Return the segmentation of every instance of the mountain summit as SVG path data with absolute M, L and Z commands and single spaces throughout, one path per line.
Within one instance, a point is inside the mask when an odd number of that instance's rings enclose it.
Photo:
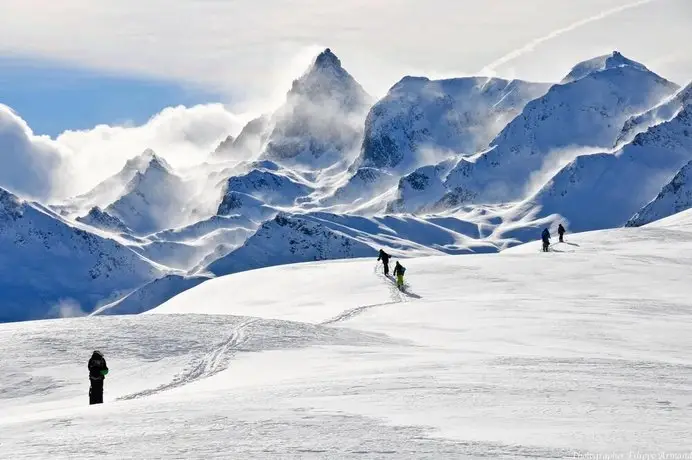
M 640 63 L 632 60 L 626 57 L 616 50 L 611 53 L 606 55 L 598 56 L 582 62 L 573 67 L 569 74 L 561 81 L 561 84 L 570 83 L 574 81 L 579 80 L 593 73 L 614 68 L 628 66 L 644 71 L 650 71 L 647 67 Z
M 317 102 L 321 100 L 325 102 L 338 102 L 342 108 L 350 111 L 359 109 L 371 99 L 358 82 L 343 68 L 340 60 L 328 47 L 316 57 L 313 63 L 301 77 L 293 81 L 292 86 L 287 95 L 287 99 L 297 98 L 307 98 L 312 101 Z
M 354 158 L 362 138 L 363 124 L 372 99 L 361 86 L 342 66 L 338 57 L 328 48 L 317 56 L 313 63 L 301 77 L 295 80 L 287 94 L 286 102 L 273 115 L 271 121 L 271 129 L 266 146 L 261 158 L 283 163 L 306 165 L 321 168 L 328 167 L 338 163 L 347 163 Z

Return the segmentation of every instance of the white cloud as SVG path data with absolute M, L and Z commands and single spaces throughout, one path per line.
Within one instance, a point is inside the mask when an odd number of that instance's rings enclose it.
M 634 0 L 431 0 L 424 2 L 409 0 L 351 0 L 347 2 L 327 2 L 315 0 L 233 0 L 120 0 L 116 2 L 95 2 L 87 0 L 0 0 L 8 14 L 0 14 L 0 51 L 44 56 L 107 70 L 187 81 L 229 91 L 237 101 L 239 95 L 254 100 L 271 98 L 277 85 L 287 86 L 296 73 L 296 62 L 305 61 L 306 51 L 329 45 L 370 93 L 380 95 L 405 73 L 436 75 L 472 74 L 514 51 L 535 43 L 535 47 L 494 69 L 501 74 L 512 72 L 522 78 L 558 81 L 575 61 L 617 49 L 645 62 L 692 41 L 692 4 L 687 0 L 655 0 L 627 10 L 615 11 Z M 673 62 L 663 62 L 657 70 L 680 83 L 690 79 L 689 54 Z
M 0 104 L 0 186 L 20 195 L 31 198 L 42 199 L 50 197 L 55 186 L 54 179 L 57 173 L 62 167 L 66 153 L 59 144 L 49 138 L 41 136 L 35 136 L 26 122 L 22 119 L 7 106 Z
M 220 141 L 230 134 L 236 134 L 247 119 L 231 113 L 220 104 L 206 104 L 190 107 L 168 107 L 141 126 L 116 126 L 100 125 L 90 130 L 76 131 L 66 131 L 57 138 L 56 143 L 65 148 L 69 153 L 64 163 L 61 177 L 65 177 L 54 190 L 53 197 L 63 197 L 85 192 L 108 176 L 114 174 L 122 168 L 126 160 L 138 155 L 149 147 L 162 156 L 174 167 L 182 167 L 202 163 L 216 147 Z
M 208 104 L 189 107 L 168 107 L 150 119 L 147 123 L 137 126 L 115 126 L 101 125 L 89 130 L 64 132 L 56 139 L 34 135 L 27 123 L 9 107 L 0 104 L 0 186 L 24 197 L 47 201 L 57 200 L 85 192 L 122 168 L 127 160 L 140 154 L 147 148 L 153 149 L 175 167 L 179 168 L 202 163 L 226 136 L 237 133 L 249 118 L 232 114 L 220 104 Z

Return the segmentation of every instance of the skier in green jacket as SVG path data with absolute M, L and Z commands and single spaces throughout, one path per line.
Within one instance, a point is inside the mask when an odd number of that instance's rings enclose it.
M 401 290 L 403 290 L 404 282 L 403 278 L 406 268 L 397 261 L 394 268 L 393 275 L 396 276 L 397 287 Z
M 89 398 L 90 404 L 99 404 L 103 403 L 103 386 L 105 377 L 108 373 L 108 369 L 105 358 L 100 351 L 95 350 L 88 362 L 89 377 L 91 383 L 89 393 Z

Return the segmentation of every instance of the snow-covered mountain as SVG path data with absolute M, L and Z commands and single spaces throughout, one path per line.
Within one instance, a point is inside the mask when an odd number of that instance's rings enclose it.
M 215 215 L 210 218 L 185 227 L 163 231 L 150 235 L 142 241 L 138 241 L 128 244 L 134 251 L 156 262 L 174 269 L 186 271 L 194 271 L 196 267 L 213 254 L 220 254 L 224 255 L 242 245 L 256 230 L 262 221 L 254 221 L 247 217 L 236 214 L 225 216 Z
M 102 230 L 128 234 L 135 233 L 117 217 L 111 215 L 97 206 L 95 206 L 89 210 L 88 214 L 84 216 L 80 216 L 76 218 L 76 221 Z
M 495 252 L 537 238 L 541 229 L 563 221 L 573 231 L 620 226 L 649 203 L 657 209 L 670 199 L 660 190 L 692 157 L 689 114 L 691 87 L 682 89 L 617 52 L 578 64 L 562 82 L 554 85 L 480 77 L 435 80 L 407 76 L 393 86 L 385 97 L 376 104 L 327 48 L 294 84 L 279 109 L 250 121 L 239 134 L 227 137 L 202 163 L 174 171 L 161 155 L 148 150 L 127 162 L 122 170 L 89 192 L 50 209 L 17 200 L 57 226 L 51 248 L 75 247 L 76 283 L 63 291 L 88 309 L 108 303 L 110 313 L 140 311 L 211 276 L 274 265 L 315 260 L 373 256 L 380 247 L 398 256 Z M 84 287 L 81 267 L 93 262 L 77 244 L 59 244 L 60 235 L 70 242 L 77 230 L 98 247 L 96 259 L 117 254 L 107 282 L 89 291 Z M 60 258 L 42 257 L 49 264 L 72 265 L 70 251 L 60 249 Z M 29 263 L 42 278 L 58 271 L 57 267 L 42 268 L 38 261 Z M 0 306 L 5 299 L 19 298 L 10 290 L 0 291 Z M 37 230 L 21 230 L 23 238 L 36 238 Z M 25 319 L 46 316 L 39 307 Z M 19 266 L 12 251 L 6 266 Z
M 365 134 L 358 166 L 408 173 L 417 167 L 434 163 L 449 156 L 474 153 L 485 148 L 510 120 L 517 116 L 528 102 L 544 94 L 551 85 L 514 80 L 510 81 L 497 78 L 475 77 L 440 80 L 409 76 L 404 78 L 390 89 L 387 95 L 373 106 L 368 115 L 365 126 Z
M 147 148 L 143 153 L 127 161 L 122 170 L 102 182 L 89 192 L 52 206 L 60 214 L 99 229 L 142 235 L 181 225 L 187 217 L 184 212 L 191 199 L 191 191 L 186 183 L 161 156 Z
M 161 270 L 148 261 L 120 243 L 86 231 L 72 225 L 47 208 L 35 203 L 27 202 L 0 188 L 0 277 L 0 322 L 57 317 L 66 314 L 62 309 L 62 305 L 70 305 L 70 314 L 92 311 L 98 304 L 107 298 L 137 287 L 161 275 Z
M 362 139 L 363 121 L 372 102 L 371 98 L 354 78 L 343 68 L 339 59 L 329 48 L 319 54 L 309 69 L 299 78 L 295 80 L 287 95 L 286 101 L 271 117 L 271 128 L 261 158 L 278 162 L 282 164 L 319 169 L 339 164 L 346 164 L 352 161 Z
M 627 221 L 626 226 L 631 227 L 638 227 L 664 218 L 688 209 L 692 207 L 692 160 L 682 167 L 669 183 L 664 186 L 656 197 Z
M 127 186 L 135 177 L 138 173 L 141 174 L 145 172 L 151 162 L 157 157 L 154 151 L 150 149 L 146 149 L 145 151 L 131 159 L 127 160 L 124 166 L 119 172 L 114 175 L 109 177 L 88 192 L 70 199 L 65 202 L 53 206 L 54 209 L 63 215 L 69 216 L 74 215 L 79 215 L 83 216 L 94 208 L 98 208 L 102 210 L 125 194 Z
M 538 185 L 549 178 L 552 171 L 576 156 L 573 152 L 585 149 L 608 149 L 613 146 L 626 120 L 632 115 L 643 112 L 677 91 L 679 87 L 641 66 L 628 64 L 624 64 L 593 71 L 573 81 L 553 86 L 544 96 L 528 103 L 521 114 L 511 121 L 493 141 L 489 149 L 470 158 L 462 158 L 445 179 L 445 186 L 456 201 L 470 203 L 492 203 L 512 201 L 524 198 Z
M 212 153 L 212 158 L 239 161 L 244 161 L 256 158 L 266 141 L 270 121 L 268 115 L 262 115 L 252 120 L 245 125 L 237 137 L 229 136 L 223 141 L 219 145 L 216 150 Z
M 335 191 L 335 199 L 353 194 L 352 190 L 360 190 L 360 195 L 370 198 L 383 192 L 396 184 L 400 177 L 419 167 L 432 164 L 465 154 L 470 154 L 487 147 L 490 142 L 510 120 L 517 116 L 528 102 L 544 94 L 551 85 L 517 80 L 510 81 L 498 78 L 474 77 L 439 80 L 431 80 L 427 78 L 407 76 L 392 87 L 386 96 L 372 107 L 366 119 L 364 137 L 359 156 L 350 168 L 353 173 L 352 179 Z
M 124 192 L 119 198 L 107 206 L 104 211 L 110 215 L 116 217 L 125 225 L 138 234 L 147 234 L 173 227 L 178 225 L 182 222 L 183 216 L 180 210 L 189 196 L 183 180 L 172 169 L 164 159 L 156 155 L 152 155 L 143 171 L 137 171 L 125 187 Z
M 260 200 L 250 195 L 238 192 L 229 189 L 224 195 L 217 211 L 219 216 L 241 215 L 257 221 L 263 221 L 276 215 L 278 210 L 266 204 Z
M 256 233 L 239 248 L 209 265 L 206 269 L 217 276 L 269 266 L 314 260 L 323 260 L 373 256 L 377 253 L 372 247 L 315 222 L 281 213 L 272 220 L 263 224 Z
M 230 177 L 227 181 L 225 196 L 233 192 L 240 193 L 251 196 L 263 203 L 272 206 L 294 206 L 296 199 L 309 195 L 312 191 L 309 185 L 299 182 L 285 174 L 266 169 L 254 169 L 249 172 L 242 175 Z
M 559 214 L 566 217 L 574 231 L 581 231 L 624 226 L 630 218 L 652 200 L 680 169 L 692 159 L 692 104 L 688 103 L 672 120 L 659 124 L 636 136 L 634 140 L 616 152 L 579 156 L 557 174 L 540 190 L 521 206 L 540 207 L 542 215 Z
M 425 219 L 414 217 L 375 216 L 371 217 L 315 212 L 302 214 L 279 213 L 272 221 L 265 222 L 241 247 L 220 257 L 199 272 L 208 271 L 218 276 L 268 266 L 311 261 L 374 256 L 381 247 L 394 255 L 406 256 L 497 252 L 505 243 L 501 240 L 481 239 L 479 222 L 467 221 L 460 217 L 432 217 Z
M 411 213 L 433 211 L 437 207 L 444 209 L 454 208 L 463 203 L 462 199 L 455 203 L 449 202 L 440 202 L 440 197 L 445 197 L 447 190 L 443 181 L 458 162 L 451 158 L 434 165 L 423 166 L 401 178 L 398 183 L 396 199 L 387 204 L 386 212 L 399 213 Z M 451 198 L 457 198 L 456 194 Z

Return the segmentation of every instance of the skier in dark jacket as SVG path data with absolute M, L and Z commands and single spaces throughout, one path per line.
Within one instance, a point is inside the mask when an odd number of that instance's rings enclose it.
M 563 236 L 565 232 L 565 228 L 561 225 L 563 224 L 559 224 L 558 230 L 559 238 L 559 242 L 564 242 L 563 237 Z
M 379 252 L 378 261 L 382 261 L 384 268 L 384 272 L 385 276 L 388 276 L 389 272 L 389 260 L 391 256 L 385 252 L 381 249 Z
M 89 392 L 89 398 L 90 404 L 99 404 L 103 403 L 103 388 L 105 376 L 108 374 L 108 368 L 103 354 L 99 351 L 94 351 L 88 362 L 89 377 L 91 384 Z
M 404 282 L 403 277 L 406 269 L 397 261 L 393 272 L 394 276 L 396 276 L 397 287 L 400 289 L 403 289 Z
M 545 228 L 542 233 L 543 251 L 544 252 L 549 252 L 550 238 L 550 234 L 547 228 Z

